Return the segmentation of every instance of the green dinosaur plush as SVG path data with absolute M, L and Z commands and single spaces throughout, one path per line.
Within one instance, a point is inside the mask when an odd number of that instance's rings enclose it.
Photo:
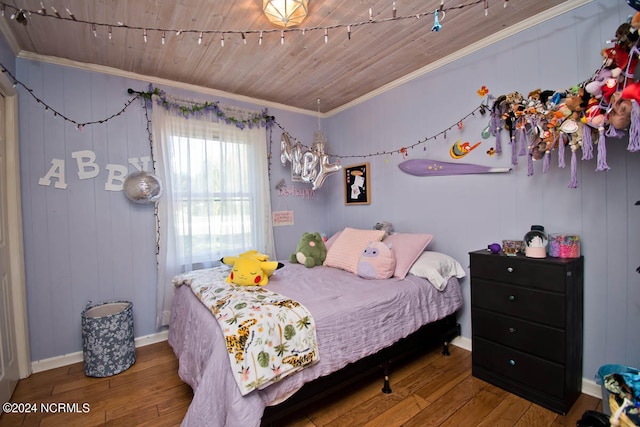
M 297 245 L 295 253 L 291 254 L 289 261 L 292 263 L 298 263 L 303 264 L 308 268 L 322 265 L 325 260 L 327 251 L 323 240 L 321 234 L 317 232 L 313 233 L 304 232 L 301 239 Z

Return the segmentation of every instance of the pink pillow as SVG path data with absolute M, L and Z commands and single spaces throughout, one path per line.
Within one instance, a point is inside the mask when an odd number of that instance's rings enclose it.
M 396 262 L 394 253 L 385 243 L 376 241 L 369 243 L 360 256 L 357 268 L 359 276 L 368 279 L 388 279 L 394 275 Z
M 328 249 L 326 259 L 322 265 L 337 268 L 357 274 L 357 266 L 359 258 L 361 254 L 370 242 L 379 241 L 383 238 L 385 232 L 382 230 L 367 230 L 357 229 L 346 227 L 340 234 Z
M 395 233 L 388 236 L 384 239 L 384 243 L 390 246 L 395 255 L 396 260 L 396 264 L 394 276 L 399 278 L 404 279 L 412 265 L 419 257 L 433 238 L 433 235 L 429 234 L 403 233 Z
M 325 243 L 326 250 L 328 251 L 333 244 L 337 239 L 341 233 L 341 231 L 338 231 L 329 238 Z

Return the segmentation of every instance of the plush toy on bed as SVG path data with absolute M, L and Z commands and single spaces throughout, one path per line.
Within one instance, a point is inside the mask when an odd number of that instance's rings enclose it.
M 225 282 L 246 286 L 265 286 L 268 282 L 268 278 L 272 275 L 274 271 L 284 266 L 284 264 L 274 261 L 268 261 L 269 257 L 268 255 L 260 253 L 255 250 L 251 250 L 236 256 L 228 256 L 221 259 L 222 263 L 231 266 L 231 271 Z
M 290 263 L 299 263 L 304 265 L 308 268 L 311 268 L 315 266 L 321 266 L 326 258 L 327 251 L 323 240 L 321 234 L 317 232 L 313 233 L 304 232 L 301 239 L 298 244 L 294 253 L 290 255 Z
M 269 255 L 261 253 L 256 250 L 250 250 L 240 254 L 236 256 L 227 256 L 220 259 L 220 262 L 232 267 L 238 257 L 246 257 L 253 258 L 259 261 L 269 261 Z
M 259 261 L 269 261 L 269 255 L 261 253 L 256 250 L 250 250 L 235 256 L 230 256 L 224 257 L 219 261 L 231 267 L 232 267 L 236 261 L 237 257 L 246 257 L 253 258 Z M 274 268 L 264 268 L 267 266 L 263 266 L 263 270 L 269 278 L 274 272 L 274 271 L 284 266 L 284 264 L 278 262 L 277 265 L 273 263 Z
M 374 229 L 377 230 L 381 230 L 385 231 L 385 233 L 384 237 L 388 236 L 388 235 L 392 234 L 393 230 L 393 228 L 392 223 L 391 223 L 387 221 L 383 221 L 375 224 Z
M 379 241 L 369 243 L 360 256 L 357 266 L 358 275 L 366 279 L 387 279 L 393 276 L 395 271 L 396 263 L 395 255 L 391 249 L 391 246 Z

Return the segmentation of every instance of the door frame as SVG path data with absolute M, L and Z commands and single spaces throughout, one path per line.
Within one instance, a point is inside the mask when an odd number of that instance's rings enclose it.
M 10 276 L 14 313 L 17 359 L 20 379 L 28 377 L 32 372 L 29 347 L 25 272 L 21 200 L 19 147 L 18 128 L 18 93 L 14 86 L 15 82 L 11 81 L 5 73 L 0 73 L 0 90 L 5 97 L 5 112 L 6 168 L 7 180 L 6 184 L 7 198 L 8 243 L 10 248 Z

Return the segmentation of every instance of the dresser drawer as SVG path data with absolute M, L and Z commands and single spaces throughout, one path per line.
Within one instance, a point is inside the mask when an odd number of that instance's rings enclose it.
M 563 330 L 525 321 L 477 308 L 472 311 L 472 330 L 473 338 L 481 337 L 512 348 L 564 365 L 565 361 L 565 343 L 566 337 Z
M 524 286 L 548 290 L 563 293 L 565 292 L 565 283 L 566 275 L 572 273 L 565 269 L 564 264 L 558 264 L 552 261 L 542 261 L 538 260 L 534 263 L 523 257 L 512 257 L 501 255 L 480 255 L 471 253 L 471 258 L 470 269 L 472 277 L 522 285 Z
M 471 296 L 472 308 L 479 308 L 551 326 L 561 329 L 565 329 L 565 299 L 564 295 L 489 281 L 472 277 Z
M 472 362 L 474 366 L 479 366 L 494 372 L 498 375 L 510 381 L 517 382 L 538 390 L 546 394 L 559 398 L 563 398 L 565 393 L 564 386 L 565 372 L 563 366 L 553 363 L 495 343 L 476 337 L 472 343 Z

